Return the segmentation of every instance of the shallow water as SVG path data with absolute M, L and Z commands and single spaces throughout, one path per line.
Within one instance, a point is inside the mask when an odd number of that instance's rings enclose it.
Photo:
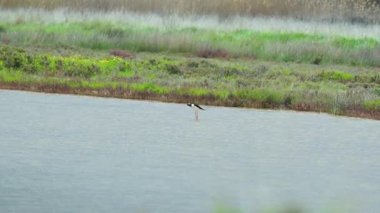
M 200 113 L 200 122 L 195 122 L 193 112 L 187 105 L 63 95 L 43 94 L 0 90 L 0 212 L 194 212 L 212 212 L 221 206 L 229 206 L 245 212 L 254 212 L 294 205 L 301 207 L 309 212 L 380 212 L 380 121 L 329 116 L 324 114 L 214 107 L 208 107 Z

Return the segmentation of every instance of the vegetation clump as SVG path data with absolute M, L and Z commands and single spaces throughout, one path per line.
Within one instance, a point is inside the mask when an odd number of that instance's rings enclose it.
M 323 71 L 318 75 L 321 79 L 326 80 L 338 81 L 343 82 L 348 82 L 353 80 L 354 79 L 354 75 L 350 73 L 339 71 L 331 71 L 327 72 Z
M 364 102 L 364 107 L 368 110 L 380 110 L 380 99 L 376 100 L 372 100 Z

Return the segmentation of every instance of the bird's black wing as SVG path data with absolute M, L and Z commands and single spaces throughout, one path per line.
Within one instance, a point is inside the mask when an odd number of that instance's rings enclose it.
M 196 107 L 202 110 L 205 110 L 197 104 L 194 104 Z

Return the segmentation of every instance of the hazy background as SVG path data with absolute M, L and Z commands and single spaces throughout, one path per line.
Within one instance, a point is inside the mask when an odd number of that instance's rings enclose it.
M 138 0 L 112 0 L 108 1 L 98 0 L 69 0 L 65 1 L 55 0 L 0 0 L 0 6 L 5 8 L 24 7 L 38 7 L 46 9 L 53 9 L 65 7 L 77 10 L 125 10 L 144 13 L 148 13 L 172 14 L 174 13 L 186 15 L 194 14 L 203 15 L 218 15 L 221 17 L 225 17 L 237 15 L 246 16 L 269 16 L 292 17 L 302 19 L 312 19 L 333 20 L 331 21 L 341 20 L 353 22 L 379 22 L 380 12 L 380 0 L 311 0 L 307 1 L 301 0 L 210 0 L 206 1 L 200 0 Z

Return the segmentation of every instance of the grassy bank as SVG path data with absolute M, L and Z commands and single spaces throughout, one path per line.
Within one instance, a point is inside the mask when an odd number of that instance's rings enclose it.
M 0 88 L 20 89 L 49 92 L 68 93 L 179 102 L 195 101 L 204 104 L 231 106 L 302 110 L 380 119 L 380 25 L 375 23 L 369 24 L 357 24 L 256 17 L 230 17 L 222 19 L 218 16 L 165 16 L 154 14 L 140 14 L 123 11 L 104 12 L 100 11 L 71 11 L 67 9 L 43 10 L 45 9 L 0 9 Z
M 194 101 L 205 104 L 246 107 L 275 108 L 315 111 L 380 119 L 380 68 L 371 68 L 330 65 L 314 65 L 290 63 L 257 61 L 245 59 L 222 60 L 218 59 L 206 59 L 184 55 L 142 53 L 134 55 L 130 60 L 111 56 L 106 52 L 96 52 L 84 50 L 80 56 L 74 56 L 71 51 L 62 49 L 60 54 L 52 54 L 52 50 L 44 49 L 23 49 L 6 46 L 0 46 L 0 87 L 4 88 L 33 90 L 37 91 L 71 93 L 126 98 L 151 99 L 174 102 L 183 102 Z
M 218 56 L 226 58 L 243 57 L 249 57 L 255 59 L 283 62 L 291 62 L 315 64 L 339 64 L 380 67 L 380 25 L 341 25 L 322 23 L 291 21 L 285 22 L 278 19 L 270 19 L 263 23 L 254 18 L 249 20 L 256 21 L 256 25 L 243 24 L 249 21 L 243 18 L 230 19 L 224 23 L 220 23 L 213 21 L 211 16 L 196 20 L 189 18 L 149 16 L 144 17 L 134 14 L 116 13 L 114 17 L 100 22 L 103 13 L 89 13 L 79 14 L 70 12 L 62 17 L 57 19 L 62 12 L 56 11 L 49 15 L 43 11 L 28 10 L 23 12 L 11 12 L 7 11 L 0 21 L 0 38 L 3 43 L 15 46 L 24 47 L 61 48 L 82 48 L 107 51 L 115 48 L 138 52 L 188 53 L 195 56 L 210 57 Z M 240 27 L 235 28 L 227 27 L 239 21 L 244 22 Z M 314 26 L 320 30 L 309 31 L 308 25 Z M 262 27 L 272 24 L 272 28 Z M 123 17 L 130 18 L 123 21 Z

